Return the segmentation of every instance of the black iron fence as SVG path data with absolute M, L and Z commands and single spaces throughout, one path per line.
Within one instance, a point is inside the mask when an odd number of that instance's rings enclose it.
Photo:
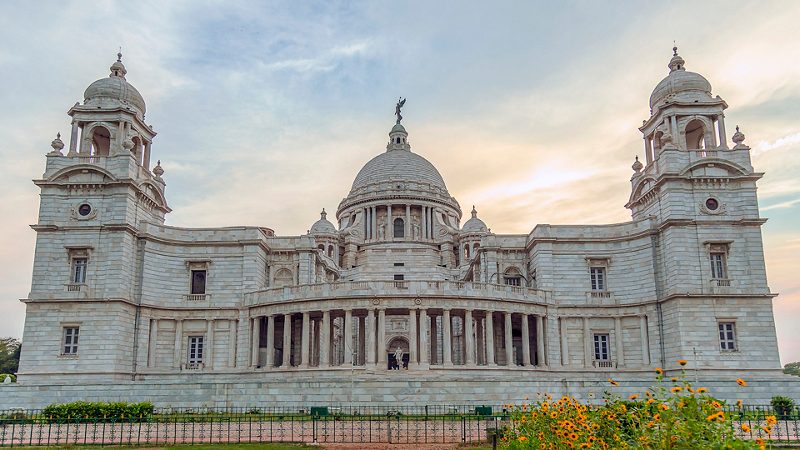
M 510 412 L 499 406 L 447 405 L 412 406 L 398 405 L 284 406 L 239 408 L 156 408 L 153 413 L 136 417 L 56 417 L 44 415 L 43 410 L 0 410 L 0 447 L 27 446 L 96 445 L 155 445 L 178 444 L 299 442 L 314 443 L 475 443 L 491 441 L 492 437 L 500 435 L 505 427 L 511 426 Z M 733 420 L 737 435 L 749 439 L 763 438 L 778 443 L 800 443 L 800 410 L 776 411 L 769 406 L 746 406 L 741 408 L 731 407 L 725 410 Z M 762 427 L 768 416 L 775 416 L 777 421 L 768 435 Z

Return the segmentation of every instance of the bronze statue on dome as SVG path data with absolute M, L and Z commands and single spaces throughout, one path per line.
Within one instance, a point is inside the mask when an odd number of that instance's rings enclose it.
M 396 110 L 395 114 L 397 118 L 396 124 L 400 124 L 401 120 L 402 120 L 401 109 L 405 103 L 406 99 L 400 97 L 396 105 Z

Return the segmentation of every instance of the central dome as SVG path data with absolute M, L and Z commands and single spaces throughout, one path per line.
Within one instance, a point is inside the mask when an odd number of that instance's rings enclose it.
M 372 184 L 388 181 L 409 181 L 430 184 L 441 189 L 446 190 L 445 182 L 436 168 L 427 160 L 421 156 L 406 150 L 390 150 L 377 156 L 365 164 L 356 177 L 352 185 L 354 191 Z

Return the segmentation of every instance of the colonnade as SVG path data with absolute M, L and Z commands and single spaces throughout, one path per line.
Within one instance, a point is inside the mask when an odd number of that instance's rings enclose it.
M 370 308 L 366 309 L 338 309 L 264 315 L 250 318 L 251 344 L 250 365 L 255 368 L 278 369 L 345 366 L 362 366 L 380 369 L 425 369 L 434 366 L 484 366 L 543 367 L 547 365 L 546 350 L 546 317 L 532 314 L 466 309 L 419 308 L 413 309 Z M 401 355 L 403 360 L 398 362 L 395 357 Z
M 434 207 L 430 206 L 403 204 L 399 205 L 387 204 L 365 207 L 361 209 L 362 219 L 362 230 L 366 241 L 377 240 L 389 240 L 402 239 L 407 240 L 430 239 L 434 238 Z M 395 219 L 403 219 L 403 234 L 395 233 L 394 224 Z M 378 219 L 379 213 L 385 213 L 385 222 L 379 223 Z

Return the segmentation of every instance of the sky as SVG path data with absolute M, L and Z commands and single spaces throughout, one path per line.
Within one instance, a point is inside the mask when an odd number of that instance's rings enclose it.
M 170 225 L 186 227 L 248 225 L 271 227 L 280 235 L 303 235 L 323 209 L 334 212 L 361 166 L 384 149 L 398 96 L 408 98 L 403 113 L 412 149 L 434 163 L 466 214 L 473 203 L 494 233 L 527 233 L 537 224 L 603 224 L 631 220 L 626 208 L 633 157 L 645 155 L 638 127 L 649 115 L 648 99 L 653 88 L 667 74 L 674 41 L 688 69 L 703 74 L 729 106 L 725 114 L 729 138 L 738 123 L 752 149 L 753 166 L 766 174 L 759 184 L 759 207 L 767 221 L 763 233 L 770 289 L 781 295 L 773 301 L 782 362 L 800 361 L 800 278 L 797 274 L 800 243 L 800 44 L 795 26 L 800 20 L 799 1 L 537 2 L 323 1 L 316 2 L 170 1 L 89 1 L 0 2 L 0 168 L 0 264 L 0 336 L 22 336 L 25 307 L 18 301 L 29 293 L 35 236 L 29 225 L 37 222 L 38 190 L 30 180 L 41 176 L 54 134 L 69 135 L 70 120 L 66 113 L 92 81 L 106 76 L 121 46 L 129 80 L 147 100 L 147 120 L 158 133 L 151 152 L 165 170 Z

